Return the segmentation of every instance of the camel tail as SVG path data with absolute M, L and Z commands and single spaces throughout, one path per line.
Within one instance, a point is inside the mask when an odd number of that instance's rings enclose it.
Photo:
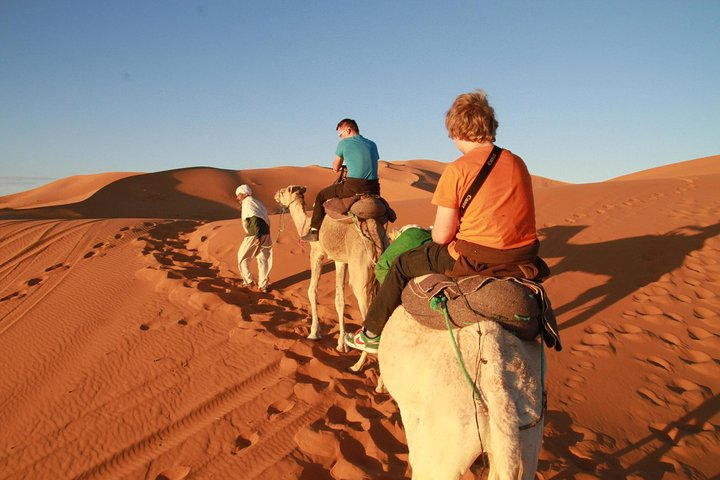
M 520 438 L 520 419 L 509 389 L 510 385 L 506 378 L 505 371 L 510 353 L 504 344 L 502 328 L 495 322 L 483 320 L 480 324 L 481 334 L 481 354 L 486 363 L 481 366 L 480 389 L 484 396 L 487 403 L 490 440 L 483 448 L 489 452 L 491 468 L 495 473 L 495 478 L 513 480 L 522 477 L 522 460 Z

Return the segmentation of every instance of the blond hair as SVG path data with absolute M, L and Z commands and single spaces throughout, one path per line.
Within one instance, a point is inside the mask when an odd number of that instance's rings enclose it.
M 456 139 L 476 142 L 495 141 L 496 131 L 498 126 L 493 107 L 489 105 L 486 93 L 481 89 L 474 92 L 462 94 L 457 97 L 446 115 L 445 121 L 449 137 Z

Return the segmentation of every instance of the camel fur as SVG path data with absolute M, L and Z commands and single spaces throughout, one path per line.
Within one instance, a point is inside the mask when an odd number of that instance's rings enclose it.
M 399 407 L 407 438 L 413 480 L 459 479 L 483 452 L 487 453 L 490 466 L 489 479 L 534 479 L 543 437 L 543 389 L 541 377 L 541 344 L 539 340 L 529 341 L 521 340 L 492 321 L 485 321 L 453 330 L 464 365 L 479 390 L 481 400 L 474 399 L 472 388 L 463 375 L 448 331 L 428 329 L 420 324 L 401 306 L 396 309 L 383 331 L 378 354 L 379 367 L 385 386 Z
M 382 243 L 379 247 L 360 234 L 357 227 L 352 223 L 340 223 L 326 217 L 319 231 L 319 241 L 310 243 L 310 264 L 311 276 L 308 294 L 312 315 L 312 321 L 310 333 L 307 338 L 315 340 L 321 338 L 317 308 L 317 290 L 323 262 L 327 260 L 334 260 L 336 271 L 335 305 L 339 321 L 339 335 L 337 349 L 343 352 L 347 351 L 345 340 L 344 310 L 345 302 L 344 292 L 346 275 L 348 276 L 350 286 L 357 300 L 363 321 L 378 284 L 374 274 L 374 267 L 379 253 L 387 247 L 387 237 L 383 226 L 371 218 L 366 221 L 375 238 Z M 298 232 L 301 237 L 310 229 L 310 218 L 305 214 L 304 186 L 292 185 L 279 190 L 274 197 L 277 202 L 288 209 Z M 357 371 L 360 367 L 352 367 Z

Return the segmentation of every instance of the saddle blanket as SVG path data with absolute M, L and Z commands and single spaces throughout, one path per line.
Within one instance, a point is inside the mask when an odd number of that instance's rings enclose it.
M 377 195 L 365 194 L 360 194 L 349 197 L 341 198 L 331 198 L 324 202 L 323 206 L 328 216 L 333 220 L 345 223 L 352 223 L 352 217 L 347 213 L 349 212 L 360 220 L 365 220 L 371 218 L 375 219 L 382 224 L 395 222 L 397 218 L 395 213 L 385 199 Z
M 520 338 L 526 340 L 534 340 L 542 330 L 544 342 L 549 348 L 562 349 L 556 320 L 548 297 L 542 286 L 527 279 L 512 277 L 503 278 L 479 275 L 454 278 L 435 273 L 413 279 L 405 287 L 402 294 L 402 305 L 420 324 L 433 329 L 447 329 L 445 318 L 441 311 L 435 310 L 431 305 L 431 300 L 435 297 L 443 295 L 447 298 L 447 308 L 450 320 L 454 327 L 460 328 L 476 323 L 481 320 L 492 320 L 497 322 Z

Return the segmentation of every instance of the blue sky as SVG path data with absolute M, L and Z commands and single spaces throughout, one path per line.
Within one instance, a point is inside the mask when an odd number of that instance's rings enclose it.
M 444 115 L 457 94 L 479 88 L 485 89 L 500 121 L 497 143 L 522 156 L 533 174 L 576 183 L 595 182 L 657 166 L 720 153 L 720 1 L 585 1 L 371 0 L 363 1 L 281 0 L 233 1 L 73 1 L 0 0 L 0 177 L 14 177 L 0 194 L 24 189 L 23 177 L 47 179 L 112 171 L 150 172 L 201 165 L 240 170 L 288 165 L 331 165 L 337 138 L 334 127 L 342 117 L 356 118 L 363 134 L 377 142 L 382 160 L 428 159 L 450 161 L 459 156 L 444 129 Z

